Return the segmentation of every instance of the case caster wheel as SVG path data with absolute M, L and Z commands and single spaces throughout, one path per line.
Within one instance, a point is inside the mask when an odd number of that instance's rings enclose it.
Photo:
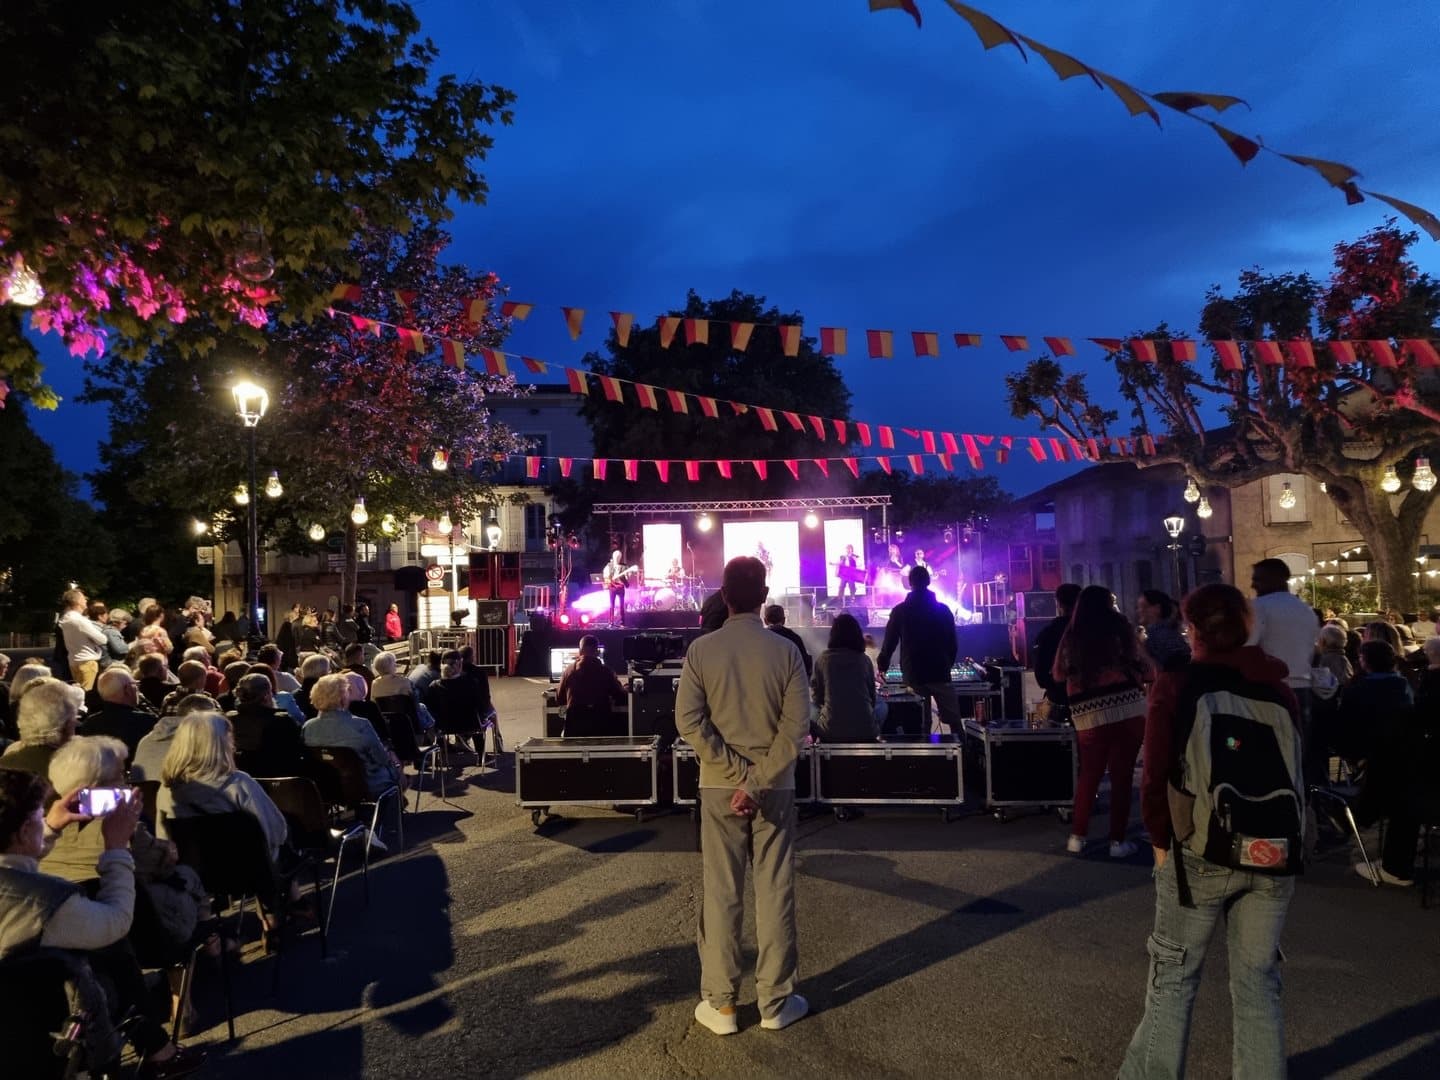
M 532 827 L 539 828 L 543 820 L 548 814 L 548 808 L 533 808 L 531 814 Z
M 848 809 L 844 807 L 836 807 L 834 811 L 834 816 L 837 822 L 846 822 L 851 820 L 851 815 Z
M 949 824 L 952 819 L 951 811 L 947 808 L 942 808 L 941 815 L 942 823 Z
M 1003 824 L 1008 823 L 1008 815 L 1005 809 L 1001 808 L 994 811 L 994 819 L 998 822 Z
M 1058 808 L 1056 812 L 1060 822 L 1069 824 L 1072 819 L 1073 813 L 1072 809 L 1062 808 Z
M 642 808 L 638 808 L 634 810 L 634 816 L 637 823 L 642 823 L 645 819 L 645 810 Z

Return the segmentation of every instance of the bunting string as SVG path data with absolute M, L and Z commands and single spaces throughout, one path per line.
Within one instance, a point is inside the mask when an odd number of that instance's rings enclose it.
M 1027 46 L 1041 57 L 1061 81 L 1087 75 L 1097 88 L 1109 91 L 1123 104 L 1131 116 L 1148 116 L 1159 128 L 1162 124 L 1156 105 L 1212 129 L 1243 167 L 1263 151 L 1313 172 L 1342 193 L 1350 206 L 1361 203 L 1367 195 L 1389 205 L 1436 240 L 1440 242 L 1440 219 L 1431 211 L 1389 195 L 1359 188 L 1355 181 L 1362 176 L 1357 169 L 1339 162 L 1272 149 L 1261 136 L 1248 137 L 1194 112 L 1199 109 L 1209 109 L 1220 115 L 1240 104 L 1249 109 L 1249 103 L 1234 95 L 1188 91 L 1143 91 L 1077 58 L 1043 44 L 1004 25 L 991 16 L 957 0 L 945 0 L 949 7 L 973 29 L 985 51 L 1002 46 L 1012 46 L 1028 64 Z M 919 28 L 923 20 L 915 0 L 869 0 L 870 11 L 901 10 L 912 16 Z

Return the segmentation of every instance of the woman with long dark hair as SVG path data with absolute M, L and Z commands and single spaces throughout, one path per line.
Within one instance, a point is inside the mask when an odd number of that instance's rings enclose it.
M 876 694 L 875 669 L 865 650 L 864 635 L 856 618 L 847 612 L 835 616 L 825 651 L 815 660 L 811 680 L 812 700 L 819 710 L 814 730 L 821 739 L 831 742 L 859 742 L 874 741 L 879 733 L 875 714 Z
M 1071 833 L 1066 847 L 1072 854 L 1084 851 L 1089 821 L 1101 779 L 1108 770 L 1111 781 L 1109 853 L 1112 858 L 1130 857 L 1138 848 L 1126 839 L 1134 770 L 1144 732 L 1146 702 L 1142 681 L 1150 666 L 1140 655 L 1137 635 L 1128 620 L 1116 610 L 1110 589 L 1090 585 L 1081 591 L 1067 628 L 1061 640 L 1052 672 L 1054 679 L 1065 684 L 1077 740 L 1079 766 Z
M 1136 602 L 1137 621 L 1145 631 L 1145 651 L 1154 665 L 1156 673 L 1178 670 L 1190 662 L 1191 652 L 1181 630 L 1178 604 L 1162 590 L 1147 589 L 1142 591 Z

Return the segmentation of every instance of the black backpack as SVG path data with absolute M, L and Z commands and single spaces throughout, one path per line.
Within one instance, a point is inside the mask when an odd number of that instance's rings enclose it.
M 1302 845 L 1305 818 L 1300 736 L 1285 697 L 1273 686 L 1247 681 L 1237 669 L 1226 665 L 1195 663 L 1189 667 L 1175 715 L 1168 794 L 1177 857 L 1182 847 L 1210 862 L 1241 870 L 1275 874 L 1296 874 L 1302 871 Z

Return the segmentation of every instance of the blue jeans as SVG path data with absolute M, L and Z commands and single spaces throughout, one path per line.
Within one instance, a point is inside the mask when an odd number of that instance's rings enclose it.
M 1187 909 L 1179 904 L 1173 854 L 1155 873 L 1156 911 L 1154 930 L 1147 943 L 1150 958 L 1145 1013 L 1130 1042 L 1118 1075 L 1123 1080 L 1183 1078 L 1193 1006 L 1207 949 L 1218 918 L 1225 917 L 1233 1024 L 1232 1076 L 1237 1080 L 1267 1080 L 1286 1077 L 1280 970 L 1280 937 L 1295 884 L 1295 877 L 1266 875 L 1226 868 L 1185 853 L 1185 870 L 1196 907 Z

